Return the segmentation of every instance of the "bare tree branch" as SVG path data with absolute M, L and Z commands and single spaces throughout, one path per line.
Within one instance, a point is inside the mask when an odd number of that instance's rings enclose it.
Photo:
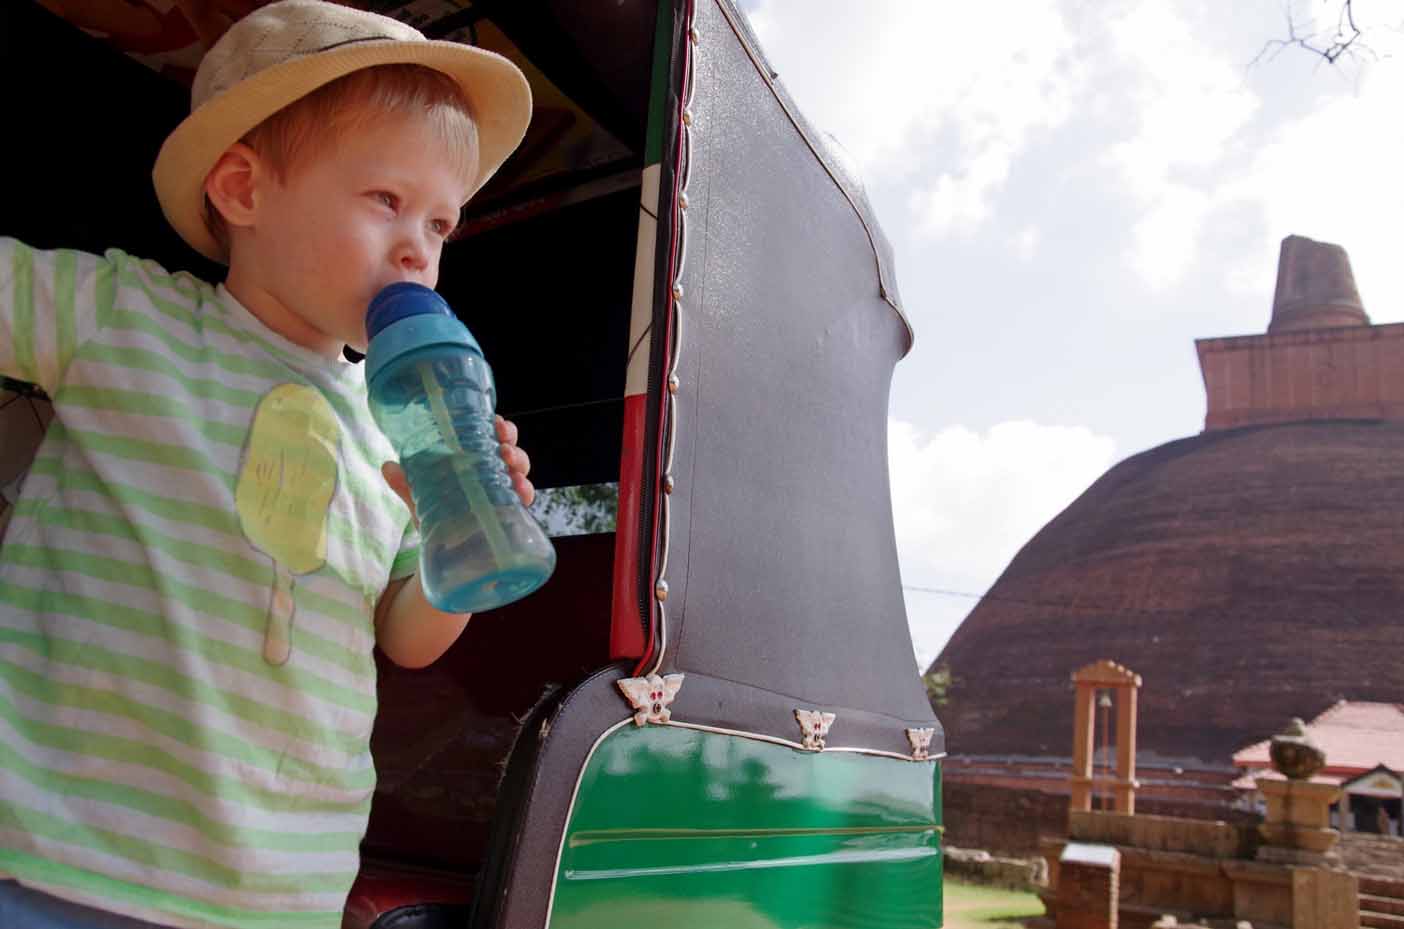
M 1300 34 L 1290 6 L 1285 10 L 1288 33 L 1287 39 L 1272 39 L 1267 42 L 1249 65 L 1255 65 L 1264 59 L 1271 60 L 1284 48 L 1297 47 L 1319 56 L 1329 64 L 1334 64 L 1343 56 L 1354 57 L 1358 54 L 1367 55 L 1373 59 L 1379 57 L 1361 39 L 1363 32 L 1355 20 L 1353 5 L 1353 0 L 1339 0 L 1342 4 L 1337 16 L 1337 24 L 1333 35 L 1324 37 L 1317 33 Z

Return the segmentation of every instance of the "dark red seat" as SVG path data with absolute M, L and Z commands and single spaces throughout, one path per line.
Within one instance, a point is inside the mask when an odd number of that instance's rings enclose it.
M 342 929 L 459 929 L 467 924 L 473 896 L 473 879 L 370 862 L 365 862 L 349 896 L 342 923 Z

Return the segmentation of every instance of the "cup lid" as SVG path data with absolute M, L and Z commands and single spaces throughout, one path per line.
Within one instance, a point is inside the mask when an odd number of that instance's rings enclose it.
M 366 329 L 368 338 L 372 339 L 389 325 L 409 316 L 436 314 L 454 317 L 452 310 L 440 295 L 432 289 L 413 282 L 398 282 L 389 285 L 380 290 L 372 300 L 366 312 Z
M 372 300 L 366 314 L 366 327 L 369 343 L 366 354 L 366 379 L 368 384 L 390 362 L 409 353 L 434 345 L 457 345 L 481 356 L 482 351 L 473 335 L 452 311 L 445 300 L 432 289 L 411 282 L 399 282 L 383 288 Z

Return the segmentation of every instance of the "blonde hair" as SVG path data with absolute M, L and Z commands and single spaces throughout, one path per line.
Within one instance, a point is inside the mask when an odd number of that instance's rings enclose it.
M 389 115 L 419 112 L 428 118 L 431 128 L 468 182 L 477 164 L 477 129 L 471 109 L 458 84 L 440 71 L 414 64 L 388 64 L 361 69 L 331 81 L 271 115 L 240 139 L 264 159 L 279 182 L 285 182 L 298 168 L 327 149 L 347 133 Z M 206 196 L 204 214 L 206 227 L 227 256 L 229 247 L 227 222 Z

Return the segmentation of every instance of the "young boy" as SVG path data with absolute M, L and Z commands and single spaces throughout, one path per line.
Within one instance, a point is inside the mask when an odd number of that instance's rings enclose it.
M 401 665 L 427 665 L 452 644 L 469 617 L 435 611 L 414 576 L 418 542 L 402 472 L 368 414 L 362 368 L 341 359 L 343 345 L 365 349 L 364 311 L 380 287 L 402 279 L 435 286 L 441 249 L 463 205 L 519 143 L 531 113 L 530 91 L 520 72 L 503 58 L 467 46 L 431 41 L 395 20 L 313 0 L 281 0 L 237 22 L 208 53 L 195 80 L 192 113 L 166 140 L 153 174 L 164 213 L 189 245 L 230 267 L 217 288 L 122 254 L 42 253 L 0 238 L 0 374 L 37 383 L 49 393 L 57 410 L 0 550 L 0 874 L 0 926 L 336 927 L 355 872 L 374 782 L 369 742 L 375 707 L 374 644 Z M 499 420 L 499 436 L 520 497 L 530 503 L 529 460 L 515 445 L 515 428 Z

